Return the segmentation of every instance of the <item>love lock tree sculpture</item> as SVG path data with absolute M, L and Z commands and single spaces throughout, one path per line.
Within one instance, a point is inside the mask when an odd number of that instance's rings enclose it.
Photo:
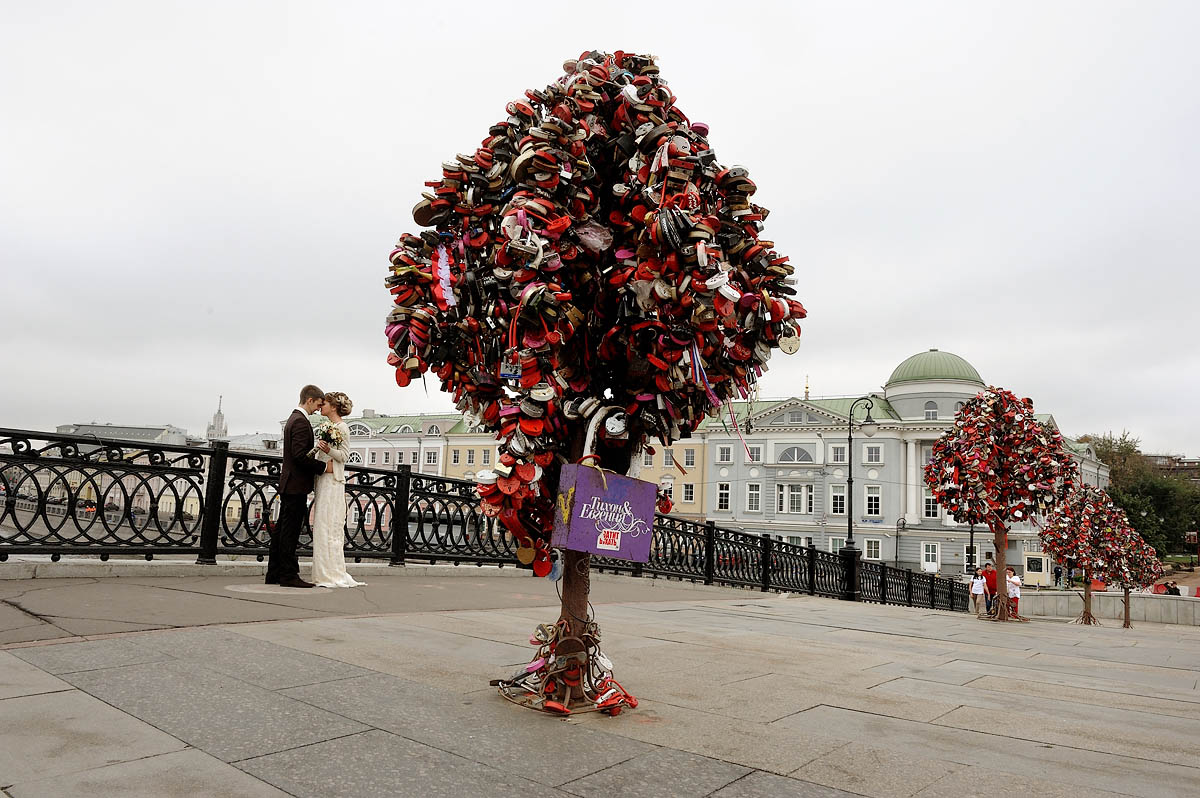
M 583 550 L 555 549 L 556 512 L 581 499 L 581 475 L 599 478 L 602 492 L 616 490 L 610 475 L 624 475 L 651 438 L 669 446 L 734 397 L 751 397 L 774 349 L 796 352 L 804 310 L 791 285 L 792 265 L 760 236 L 768 211 L 751 200 L 757 188 L 743 167 L 721 165 L 708 141 L 708 127 L 685 116 L 651 55 L 588 52 L 564 63 L 564 73 L 544 89 L 528 91 L 508 104 L 506 117 L 492 126 L 477 151 L 448 160 L 412 213 L 422 233 L 403 235 L 392 252 L 387 285 L 395 301 L 385 329 L 399 386 L 431 370 L 471 423 L 496 433 L 501 448 L 497 467 L 477 474 L 482 511 L 512 537 L 518 559 L 539 575 L 562 580 L 560 622 L 539 628 L 533 639 L 540 655 L 502 688 L 541 708 L 564 712 L 587 701 L 615 713 L 633 701 L 611 678 L 611 665 L 598 650 L 599 633 L 588 611 L 590 555 Z M 593 508 L 606 552 L 621 537 L 650 536 L 652 518 L 620 517 L 613 509 Z M 568 467 L 571 487 L 560 491 Z
M 1035 420 L 1031 399 L 1019 399 L 1008 390 L 990 387 L 965 404 L 956 417 L 953 427 L 935 442 L 924 480 L 936 499 L 959 523 L 987 525 L 993 535 L 999 589 L 1004 583 L 1009 528 L 1013 523 L 1031 520 L 1035 515 L 1047 513 L 1072 485 L 1076 468 L 1069 454 L 1064 450 L 1060 433 Z M 997 620 L 1008 620 L 1009 614 L 1006 590 L 998 589 Z
M 1110 583 L 1120 586 L 1123 591 L 1123 628 L 1131 628 L 1130 607 L 1130 594 L 1133 589 L 1141 590 L 1155 584 L 1157 580 L 1163 576 L 1163 569 L 1155 549 L 1135 533 L 1135 537 L 1110 574 Z
M 1133 571 L 1122 574 L 1122 567 L 1128 554 L 1136 547 L 1145 546 L 1144 542 L 1131 527 L 1123 510 L 1115 506 L 1107 493 L 1095 486 L 1081 485 L 1073 488 L 1048 514 L 1040 535 L 1044 551 L 1061 561 L 1074 560 L 1076 566 L 1082 569 L 1084 576 L 1083 609 L 1077 622 L 1090 625 L 1097 622 L 1092 610 L 1092 580 L 1111 581 L 1118 573 L 1134 579 Z

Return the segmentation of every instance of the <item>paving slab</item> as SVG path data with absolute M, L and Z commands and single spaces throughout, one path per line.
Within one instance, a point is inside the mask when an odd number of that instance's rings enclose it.
M 655 747 L 601 731 L 599 726 L 585 728 L 569 719 L 561 719 L 512 705 L 491 688 L 464 696 L 434 689 L 426 685 L 383 674 L 287 690 L 283 694 L 371 726 L 506 772 L 554 787 L 650 751 Z M 618 719 L 603 717 L 614 725 Z
M 1054 780 L 975 766 L 965 766 L 952 772 L 915 794 L 915 798 L 995 798 L 999 795 L 1008 796 L 1029 796 L 1039 798 L 1123 798 L 1129 794 L 1089 787 L 1085 792 L 1074 782 Z M 1196 793 L 1173 793 L 1164 791 L 1158 794 L 1163 798 L 1185 798 Z
M 577 722 L 601 729 L 608 734 L 619 735 L 664 747 L 707 756 L 782 775 L 790 773 L 812 760 L 846 745 L 849 741 L 823 734 L 809 734 L 674 705 L 639 696 L 639 705 L 636 710 L 624 713 L 616 719 L 593 713 L 578 716 Z
M 25 782 L 8 787 L 7 794 L 15 798 L 75 798 L 79 796 L 120 796 L 124 798 L 162 798 L 166 796 L 186 796 L 190 798 L 286 798 L 287 794 L 215 758 L 195 749 L 188 749 L 33 781 Z
M 373 672 L 337 660 L 282 647 L 238 633 L 234 630 L 206 627 L 166 631 L 157 635 L 140 636 L 137 643 L 180 660 L 194 663 L 212 671 L 270 690 L 275 690 L 366 675 Z
M 1058 777 L 1083 787 L 1112 790 L 1147 798 L 1161 798 L 1166 794 L 1195 795 L 1200 781 L 1200 769 L 1096 751 L 1081 747 L 1090 741 L 1077 739 L 1075 746 L 1055 746 L 1004 735 L 957 729 L 829 707 L 818 707 L 778 721 L 777 725 L 810 733 L 829 733 L 853 740 L 869 739 L 874 745 L 918 758 L 933 758 L 965 765 L 977 765 L 1015 774 L 1055 772 Z
M 858 798 L 859 794 L 808 782 L 759 771 L 755 771 L 711 794 L 711 798 Z
M 222 760 L 229 761 L 265 754 L 366 730 L 363 724 L 186 662 L 172 661 L 66 674 L 64 678 L 82 690 L 127 713 L 141 719 Z
M 913 756 L 861 743 L 855 742 L 816 759 L 789 774 L 795 778 L 878 798 L 908 798 L 963 766 L 955 763 Z
M 172 657 L 150 644 L 152 638 L 141 636 L 137 637 L 121 637 L 88 641 L 72 642 L 16 649 L 11 650 L 13 655 L 51 674 L 62 674 L 140 664 L 170 661 Z
M 1200 694 L 1191 699 L 1163 697 L 1133 693 L 1100 687 L 1075 687 L 1052 682 L 1047 682 L 1025 679 L 1020 682 L 1021 693 L 1027 696 L 1101 707 L 1132 710 L 1163 716 L 1170 716 L 1200 720 Z M 987 691 L 1006 693 L 1012 690 L 1013 680 L 997 676 L 982 676 L 968 683 L 971 687 Z
M 26 783 L 185 748 L 179 740 L 90 696 L 75 690 L 11 698 L 0 700 L 0 786 Z
M 563 790 L 587 798 L 607 798 L 618 795 L 624 798 L 660 798 L 664 796 L 706 796 L 752 772 L 749 768 L 689 753 L 667 749 L 660 749 L 609 767 L 563 785 Z
M 10 652 L 4 651 L 0 653 L 0 699 L 55 692 L 73 689 L 71 685 L 20 659 Z
M 237 763 L 243 770 L 299 798 L 361 798 L 367 796 L 420 796 L 424 798 L 460 798 L 464 796 L 486 796 L 498 798 L 529 798 L 533 796 L 568 798 L 567 794 L 545 786 L 387 732 L 373 730 Z M 530 753 L 530 769 L 546 766 Z

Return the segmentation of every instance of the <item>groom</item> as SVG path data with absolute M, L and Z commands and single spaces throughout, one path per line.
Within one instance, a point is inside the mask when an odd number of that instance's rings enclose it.
M 307 514 L 307 498 L 313 489 L 315 476 L 325 470 L 326 464 L 308 456 L 314 445 L 314 433 L 308 417 L 319 410 L 323 403 L 323 392 L 316 385 L 306 385 L 301 391 L 299 404 L 286 423 L 283 435 L 283 453 L 278 490 L 280 505 L 280 514 L 276 527 L 272 532 L 265 583 L 296 588 L 313 588 L 313 584 L 300 578 L 296 549 L 304 518 Z

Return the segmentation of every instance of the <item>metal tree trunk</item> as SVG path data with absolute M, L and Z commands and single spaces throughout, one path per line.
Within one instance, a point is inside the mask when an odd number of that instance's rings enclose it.
M 1077 622 L 1087 625 L 1092 625 L 1097 623 L 1096 619 L 1092 612 L 1092 575 L 1089 569 L 1084 569 L 1084 576 L 1083 610 Z
M 1123 591 L 1124 607 L 1124 615 L 1123 628 L 1132 628 L 1130 614 L 1131 591 L 1127 586 Z
M 1009 608 L 1007 592 L 1006 569 L 1007 529 L 1003 524 L 997 521 L 989 521 L 989 526 L 992 530 L 994 537 L 993 541 L 997 574 L 996 582 L 997 586 L 994 601 L 996 605 L 996 621 L 1006 621 L 1009 617 Z

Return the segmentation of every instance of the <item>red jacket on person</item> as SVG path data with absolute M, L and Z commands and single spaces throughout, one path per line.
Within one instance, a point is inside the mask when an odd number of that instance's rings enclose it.
M 988 592 L 993 595 L 996 593 L 997 577 L 997 573 L 994 569 L 990 570 L 985 569 L 983 573 L 986 583 Z

